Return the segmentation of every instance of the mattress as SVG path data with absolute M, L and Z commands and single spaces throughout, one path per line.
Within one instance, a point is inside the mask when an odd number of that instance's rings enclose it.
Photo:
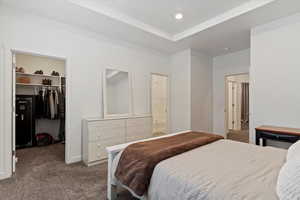
M 143 199 L 152 200 L 242 200 L 274 200 L 278 199 L 276 192 L 276 185 L 277 179 L 280 169 L 284 163 L 287 151 L 286 150 L 270 147 L 261 147 L 250 144 L 242 143 L 229 140 L 219 140 L 219 141 L 203 146 L 160 162 L 155 168 L 151 180 L 147 195 Z M 119 156 L 117 156 L 113 163 L 112 173 L 114 173 L 118 163 Z

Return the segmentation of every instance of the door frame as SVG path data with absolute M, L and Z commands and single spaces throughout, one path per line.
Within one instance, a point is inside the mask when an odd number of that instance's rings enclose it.
M 170 100 L 171 102 L 170 93 L 170 88 L 171 82 L 170 84 L 171 78 L 170 80 L 170 75 L 161 73 L 151 73 L 150 76 L 150 110 L 152 118 L 153 118 L 152 107 L 152 85 L 153 75 L 166 77 L 167 79 L 167 102 L 166 100 L 167 106 L 167 124 L 166 122 L 167 129 L 167 133 L 165 134 L 169 134 L 170 132 L 170 123 L 171 121 L 170 116 L 171 118 L 170 111 L 170 104 L 171 106 Z M 152 122 L 152 127 L 153 125 L 153 120 Z
M 228 109 L 229 111 L 228 104 L 228 98 L 229 96 L 228 91 L 229 87 L 228 89 L 228 84 L 230 81 L 229 82 L 228 77 L 243 75 L 248 75 L 249 77 L 249 81 L 250 79 L 250 73 L 248 72 L 243 73 L 231 74 L 225 75 L 224 79 L 225 85 L 225 107 L 224 111 L 225 117 L 224 123 L 225 129 L 225 136 L 227 139 L 228 131 L 229 133 L 228 122 Z
M 61 57 L 59 56 L 40 53 L 27 50 L 11 49 L 10 48 L 10 53 L 12 61 L 12 65 L 10 66 L 13 74 L 12 75 L 11 87 L 12 91 L 12 102 L 11 114 L 11 118 L 12 126 L 16 125 L 15 124 L 15 101 L 14 103 L 16 93 L 16 89 L 13 89 L 16 87 L 16 83 L 15 70 L 14 63 L 15 55 L 19 53 L 21 54 L 25 54 L 34 56 L 38 56 L 56 59 L 63 60 L 65 63 L 65 80 L 66 78 L 65 87 L 65 163 L 68 164 L 72 163 L 71 157 L 70 132 L 70 99 L 70 82 L 71 76 L 68 60 L 66 57 Z M 11 153 L 16 150 L 15 147 L 15 127 L 12 127 L 11 131 L 12 141 L 12 146 Z M 12 153 L 12 169 L 14 174 L 14 166 L 16 163 L 14 159 L 14 155 Z

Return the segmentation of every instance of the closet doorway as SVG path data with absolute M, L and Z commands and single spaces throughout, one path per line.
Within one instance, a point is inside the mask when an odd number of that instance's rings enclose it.
M 13 114 L 12 118 L 13 124 L 13 173 L 18 172 L 18 170 L 30 167 L 34 168 L 35 165 L 40 166 L 42 162 L 45 166 L 49 162 L 66 163 L 66 127 L 65 123 L 66 119 L 66 63 L 65 59 L 58 58 L 17 51 L 12 51 L 13 87 Z
M 169 113 L 168 115 L 169 95 L 169 80 L 168 76 L 159 74 L 152 74 L 151 77 L 151 104 L 153 123 L 153 134 L 154 136 L 158 136 L 168 134 L 168 119 Z
M 225 119 L 227 134 L 227 138 L 230 139 L 249 143 L 249 74 L 237 74 L 235 75 L 226 76 L 226 82 L 225 80 L 226 88 L 226 102 L 225 100 L 226 108 L 226 121 Z

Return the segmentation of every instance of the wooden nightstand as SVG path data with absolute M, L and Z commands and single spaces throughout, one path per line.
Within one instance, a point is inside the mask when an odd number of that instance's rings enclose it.
M 262 146 L 266 146 L 266 139 L 279 141 L 285 142 L 294 143 L 300 140 L 300 129 L 283 127 L 271 126 L 261 126 L 257 128 L 256 129 L 256 145 L 260 145 L 260 140 L 262 140 Z

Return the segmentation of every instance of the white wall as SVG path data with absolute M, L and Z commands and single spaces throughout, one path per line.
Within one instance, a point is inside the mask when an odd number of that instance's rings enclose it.
M 250 49 L 241 51 L 221 56 L 215 57 L 213 60 L 213 132 L 225 136 L 225 107 L 225 77 L 229 75 L 244 73 L 248 73 L 250 66 Z
M 186 50 L 176 54 L 172 56 L 171 61 L 172 66 L 171 83 L 171 131 L 174 132 L 182 131 L 191 129 L 191 50 Z
M 184 130 L 203 131 L 212 131 L 212 61 L 212 57 L 205 55 L 190 49 L 178 53 L 172 56 L 172 81 L 176 81 L 172 83 L 172 107 L 171 112 L 172 120 L 172 131 L 175 132 Z
M 213 119 L 212 110 L 212 76 L 213 66 L 212 68 L 213 61 L 212 57 L 205 55 L 195 51 L 192 51 L 191 56 L 191 127 L 193 131 L 197 131 L 210 132 L 212 131 Z
M 68 162 L 75 162 L 81 160 L 81 121 L 83 117 L 101 116 L 103 112 L 102 101 L 102 73 L 106 67 L 111 68 L 115 67 L 121 70 L 130 71 L 133 77 L 134 107 L 135 114 L 142 114 L 150 112 L 149 88 L 150 78 L 150 73 L 153 72 L 170 75 L 170 57 L 154 51 L 139 47 L 119 41 L 113 41 L 90 32 L 85 31 L 68 25 L 59 23 L 54 21 L 30 15 L 4 7 L 0 7 L 0 44 L 5 46 L 5 67 L 1 67 L 0 90 L 1 119 L 4 126 L 1 123 L 0 144 L 0 178 L 9 177 L 11 170 L 11 101 L 12 82 L 11 59 L 11 49 L 19 50 L 57 57 L 66 58 L 67 62 L 67 100 L 70 105 L 66 108 L 69 112 L 66 123 L 67 129 L 67 138 L 68 142 L 67 151 Z M 186 113 L 179 110 L 175 114 L 186 117 Z M 172 96 L 180 100 L 180 92 Z M 184 103 L 188 104 L 189 99 L 183 98 Z
M 251 139 L 254 143 L 255 135 L 254 128 L 263 125 L 272 125 L 292 127 L 300 127 L 300 58 L 299 54 L 300 50 L 300 14 L 297 14 L 256 28 L 252 30 L 251 39 L 251 59 L 250 82 L 250 131 Z

